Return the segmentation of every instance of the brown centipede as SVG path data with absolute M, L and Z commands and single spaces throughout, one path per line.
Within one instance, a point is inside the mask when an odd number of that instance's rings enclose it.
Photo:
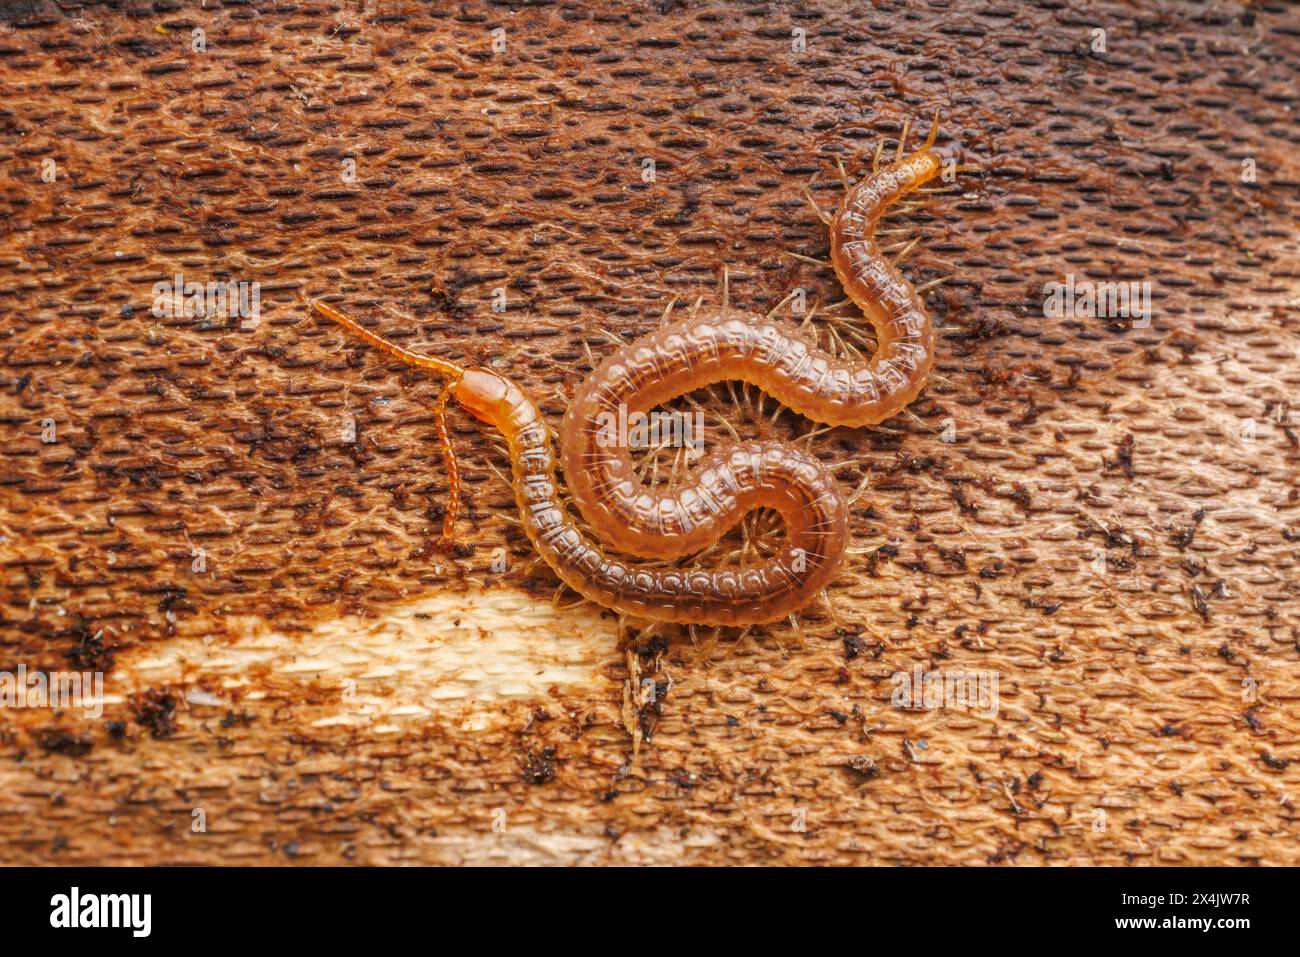
M 600 541 L 630 555 L 662 560 L 690 555 L 715 543 L 750 510 L 767 507 L 780 513 L 786 528 L 785 545 L 769 558 L 733 569 L 695 570 L 640 564 L 609 555 L 574 523 L 560 497 L 551 433 L 533 401 L 506 376 L 405 350 L 366 329 L 325 302 L 314 302 L 316 310 L 405 362 L 427 368 L 450 381 L 434 412 L 455 498 L 460 481 L 442 415 L 448 393 L 480 420 L 498 428 L 506 439 L 523 527 L 539 553 L 569 587 L 602 606 L 647 619 L 713 625 L 744 625 L 781 619 L 800 608 L 828 584 L 840 565 L 848 540 L 848 501 L 820 461 L 789 443 L 773 440 L 740 442 L 706 455 L 671 492 L 645 484 L 635 470 L 626 436 L 610 441 L 596 425 L 607 414 L 646 412 L 676 396 L 725 380 L 747 381 L 814 422 L 857 427 L 878 423 L 903 409 L 922 390 L 934 362 L 934 328 L 917 291 L 883 256 L 874 235 L 880 218 L 890 206 L 940 173 L 940 159 L 933 149 L 938 117 L 920 150 L 903 158 L 906 124 L 894 161 L 869 173 L 846 193 L 829 224 L 833 267 L 846 292 L 875 330 L 878 348 L 870 360 L 831 354 L 786 320 L 735 316 L 725 309 L 672 323 L 610 354 L 581 384 L 562 422 L 560 460 L 575 504 Z M 445 531 L 454 523 L 454 502 L 446 512 Z

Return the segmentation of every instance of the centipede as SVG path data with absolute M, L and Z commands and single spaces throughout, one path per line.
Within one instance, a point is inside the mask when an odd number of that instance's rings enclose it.
M 625 616 L 690 625 L 751 626 L 788 618 L 828 587 L 841 567 L 849 540 L 849 499 L 827 467 L 808 451 L 778 438 L 738 441 L 709 451 L 672 487 L 647 483 L 636 470 L 631 443 L 598 427 L 608 413 L 643 413 L 685 394 L 729 380 L 751 385 L 814 423 L 863 429 L 897 414 L 922 392 L 935 362 L 936 334 L 921 294 L 885 255 L 877 239 L 878 225 L 889 209 L 942 172 L 942 158 L 935 149 L 938 115 L 921 148 L 905 156 L 906 123 L 892 160 L 882 164 L 879 148 L 870 171 L 844 193 L 833 215 L 817 210 L 829 232 L 831 265 L 845 293 L 874 332 L 873 354 L 822 349 L 815 334 L 783 317 L 741 315 L 729 306 L 695 312 L 614 350 L 579 385 L 560 424 L 558 456 L 549 425 L 530 396 L 505 374 L 412 351 L 383 338 L 320 298 L 311 303 L 317 312 L 402 362 L 431 371 L 446 382 L 434 409 L 440 445 L 450 472 L 450 503 L 444 516 L 444 534 L 453 534 L 460 475 L 444 419 L 448 398 L 504 436 L 521 524 L 539 557 L 577 594 Z M 783 544 L 772 553 L 735 567 L 703 568 L 667 564 L 709 549 L 752 511 L 772 509 L 784 524 Z M 558 471 L 587 530 L 575 521 L 562 494 Z

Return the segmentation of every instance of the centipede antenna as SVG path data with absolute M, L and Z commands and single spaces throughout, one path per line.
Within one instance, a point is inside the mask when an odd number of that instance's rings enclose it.
M 431 370 L 448 381 L 439 394 L 434 406 L 434 420 L 438 441 L 448 472 L 448 501 L 444 512 L 443 537 L 453 539 L 455 522 L 459 511 L 461 482 L 458 463 L 446 423 L 446 404 L 454 386 L 464 374 L 465 369 L 448 360 L 408 350 L 369 330 L 336 308 L 320 300 L 315 300 L 310 304 L 320 314 L 334 321 L 376 347 L 408 364 Z
M 873 172 L 878 171 L 886 142 L 884 137 L 882 136 L 878 144 L 872 163 L 872 168 Z
M 366 341 L 408 364 L 429 369 L 442 376 L 455 382 L 463 376 L 465 370 L 461 366 L 441 358 L 411 351 L 369 330 L 331 305 L 320 300 L 313 300 L 311 306 L 320 314 L 336 322 Z
M 939 126 L 939 120 L 940 110 L 936 107 L 931 128 L 923 145 L 920 152 L 924 153 L 930 149 L 936 140 Z
M 454 448 L 451 443 L 446 421 L 446 404 L 451 392 L 451 387 L 443 387 L 434 405 L 434 420 L 439 444 L 448 472 L 448 499 L 444 514 L 443 537 L 451 540 L 454 536 L 454 528 L 460 505 L 460 474 Z
M 910 129 L 910 116 L 904 120 L 903 127 L 896 150 L 895 162 L 901 161 L 908 136 Z

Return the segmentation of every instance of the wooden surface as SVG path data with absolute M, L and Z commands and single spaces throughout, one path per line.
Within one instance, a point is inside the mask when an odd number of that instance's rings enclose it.
M 1300 381 L 1299 25 L 1287 4 L 693 3 L 456 7 L 400 3 L 4 4 L 0 25 L 0 316 L 1 669 L 106 670 L 105 714 L 0 708 L 0 861 L 7 863 L 394 863 L 435 862 L 1299 864 L 1300 432 L 1292 407 Z M 849 490 L 870 480 L 852 520 L 857 554 L 801 627 L 651 637 L 562 595 L 508 520 L 512 507 L 492 438 L 454 412 L 468 507 L 454 548 L 439 539 L 445 477 L 429 412 L 438 387 L 306 315 L 301 297 L 331 294 L 408 345 L 507 370 L 557 419 L 589 358 L 654 327 L 670 300 L 720 302 L 724 269 L 735 308 L 765 313 L 798 285 L 822 305 L 839 298 L 830 270 L 787 255 L 825 256 L 827 240 L 802 191 L 829 208 L 840 195 L 836 157 L 855 175 L 906 117 L 923 126 L 940 107 L 944 144 L 987 170 L 912 218 L 925 238 L 905 264 L 914 281 L 953 275 L 926 298 L 941 329 L 939 373 L 910 413 L 869 432 L 833 431 L 810 440 Z M 152 285 L 175 275 L 261 282 L 261 324 L 152 316 Z M 1067 277 L 1152 282 L 1154 321 L 1043 317 L 1043 285 Z M 917 666 L 997 674 L 999 713 L 893 708 L 891 675 Z

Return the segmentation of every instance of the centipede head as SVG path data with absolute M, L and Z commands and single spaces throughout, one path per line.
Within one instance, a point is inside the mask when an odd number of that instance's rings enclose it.
M 506 411 L 502 406 L 506 403 L 510 388 L 509 381 L 491 370 L 479 368 L 469 368 L 464 371 L 461 377 L 455 384 L 454 393 L 458 403 L 478 419 L 488 424 L 497 425 Z
M 893 179 L 901 195 L 921 186 L 942 172 L 944 158 L 933 149 L 939 130 L 939 112 L 936 108 L 929 133 L 920 147 L 912 153 L 905 155 L 911 124 L 910 118 L 905 119 L 892 159 L 882 166 L 882 160 L 886 141 L 882 138 L 877 148 L 870 169 L 878 175 L 886 175 Z
M 905 157 L 902 156 L 907 134 L 907 124 L 900 140 L 896 165 L 908 175 L 915 178 L 911 188 L 919 187 L 945 170 L 945 165 L 950 173 L 969 172 L 976 172 L 980 170 L 980 166 L 969 164 L 952 164 L 951 159 L 940 154 L 932 148 L 937 138 L 939 119 L 939 112 L 936 108 L 931 128 L 925 140 L 919 149 Z
M 888 166 L 888 172 L 892 173 L 901 183 L 906 184 L 906 190 L 918 188 L 941 173 L 943 158 L 933 148 L 938 133 L 939 111 L 936 109 L 930 131 L 918 150 L 904 156 L 910 127 L 910 119 L 905 121 L 898 143 L 893 162 Z

